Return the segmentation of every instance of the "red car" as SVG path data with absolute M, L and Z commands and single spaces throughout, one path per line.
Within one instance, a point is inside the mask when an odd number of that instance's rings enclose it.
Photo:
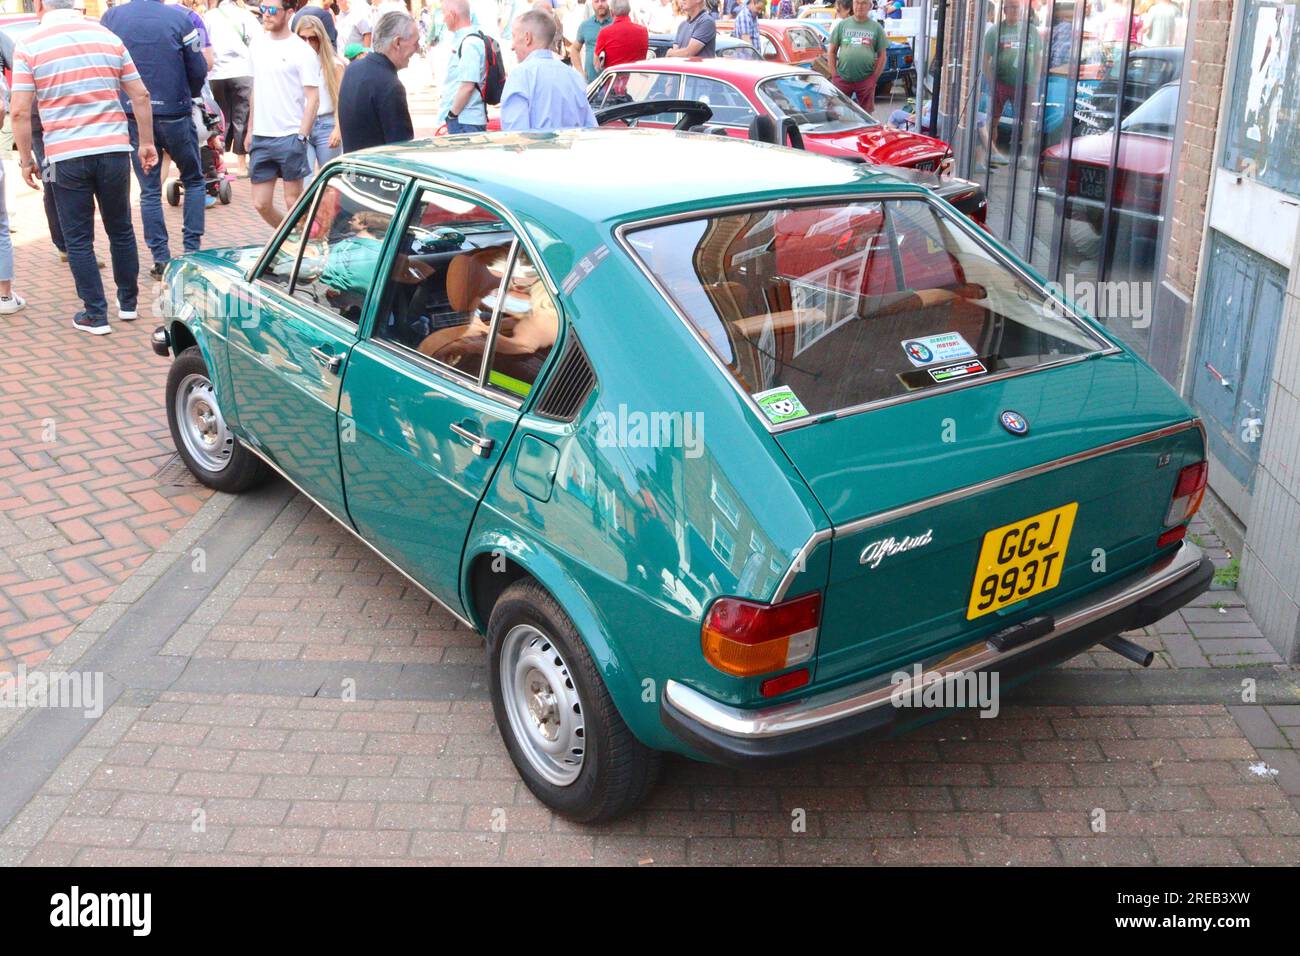
M 986 204 L 984 192 L 977 184 L 948 176 L 954 160 L 951 148 L 941 140 L 883 125 L 818 74 L 805 68 L 754 61 L 691 58 L 687 59 L 659 59 L 619 65 L 604 72 L 589 89 L 589 98 L 595 111 L 627 103 L 663 100 L 699 101 L 708 105 L 713 115 L 705 130 L 720 130 L 733 137 L 749 137 L 751 123 L 762 114 L 779 124 L 787 118 L 794 120 L 807 150 L 844 160 L 897 167 L 913 171 L 921 181 L 978 222 L 984 222 Z M 672 114 L 639 119 L 637 126 L 671 127 L 678 118 Z
M 760 19 L 758 23 L 760 35 L 760 50 L 762 58 L 766 61 L 804 65 L 809 64 L 826 53 L 824 38 L 816 29 L 795 20 L 778 20 Z M 718 34 L 733 35 L 735 25 L 734 19 L 718 20 L 716 26 Z
M 1113 209 L 1118 216 L 1131 221 L 1133 231 L 1154 236 L 1162 221 L 1163 190 L 1171 172 L 1179 90 L 1178 81 L 1162 87 L 1122 120 L 1117 151 L 1114 132 L 1075 137 L 1072 141 L 1056 144 L 1043 151 L 1039 195 L 1055 200 L 1063 162 L 1069 162 L 1065 186 L 1071 218 L 1085 218 L 1099 234 L 1102 230 L 1108 179 L 1114 154 Z

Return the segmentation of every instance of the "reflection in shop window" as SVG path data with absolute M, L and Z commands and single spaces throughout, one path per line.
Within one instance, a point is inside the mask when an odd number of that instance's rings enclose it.
M 1226 112 L 1227 124 L 1223 165 L 1269 186 L 1294 194 L 1300 194 L 1300 21 L 1296 3 L 1278 3 L 1248 0 L 1239 37 L 1231 105 Z

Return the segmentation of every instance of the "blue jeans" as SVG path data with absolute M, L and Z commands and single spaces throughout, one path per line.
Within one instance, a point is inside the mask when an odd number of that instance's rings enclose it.
M 60 253 L 66 254 L 66 246 L 60 225 L 53 190 L 47 188 L 42 190 L 42 199 L 44 211 L 52 243 Z M 36 162 L 41 170 L 46 169 L 46 160 L 43 142 L 43 132 L 34 131 L 32 137 L 32 148 Z
M 330 147 L 328 142 L 335 127 L 335 113 L 322 115 L 318 115 L 315 120 L 308 139 L 309 158 L 312 164 L 313 172 L 326 162 L 342 154 L 342 146 Z
M 155 117 L 153 121 L 154 141 L 160 156 L 165 152 L 178 167 L 183 188 L 183 244 L 185 253 L 199 251 L 205 224 L 205 183 L 196 131 L 192 117 L 187 115 L 183 117 Z M 149 173 L 143 171 L 138 158 L 138 128 L 134 117 L 129 115 L 128 122 L 134 170 L 140 185 L 140 206 L 145 240 L 156 263 L 167 263 L 171 258 L 168 233 L 162 209 L 161 174 L 163 164 L 161 160 Z
M 14 279 L 14 257 L 6 201 L 6 187 L 3 164 L 0 164 L 0 281 Z
M 448 134 L 483 132 L 486 130 L 486 125 L 472 124 L 465 124 L 460 122 L 458 118 L 449 116 L 446 119 Z
M 137 306 L 139 261 L 131 214 L 131 161 L 123 151 L 60 160 L 46 171 L 46 186 L 53 189 L 75 287 L 89 317 L 107 317 L 107 304 L 94 249 L 96 201 L 104 229 L 109 238 L 113 274 L 120 309 L 134 312 Z

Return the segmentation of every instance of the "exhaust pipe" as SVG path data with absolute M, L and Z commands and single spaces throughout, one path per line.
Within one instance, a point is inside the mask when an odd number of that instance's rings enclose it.
M 1116 635 L 1101 642 L 1103 646 L 1145 668 L 1150 666 L 1154 658 L 1153 652 L 1119 635 Z

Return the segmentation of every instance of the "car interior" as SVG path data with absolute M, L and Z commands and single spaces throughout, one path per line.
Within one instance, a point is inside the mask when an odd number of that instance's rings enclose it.
M 754 394 L 779 385 L 793 388 L 812 415 L 939 384 L 907 356 L 907 344 L 955 334 L 963 344 L 956 357 L 978 359 L 987 372 L 1037 364 L 1050 354 L 1076 354 L 1097 347 L 1070 322 L 1046 318 L 1040 294 L 1021 283 L 988 256 L 954 238 L 958 233 L 939 225 L 925 203 L 859 203 L 833 212 L 824 207 L 727 215 L 666 226 L 659 242 L 631 241 L 668 292 L 748 392 Z
M 491 211 L 431 191 L 422 196 L 400 241 L 375 329 L 375 336 L 417 352 L 474 380 L 480 376 L 485 355 L 491 354 L 488 385 L 520 397 L 528 393 L 558 336 L 559 314 L 535 267 L 507 224 Z M 497 341 L 491 346 L 492 320 L 499 310 Z

